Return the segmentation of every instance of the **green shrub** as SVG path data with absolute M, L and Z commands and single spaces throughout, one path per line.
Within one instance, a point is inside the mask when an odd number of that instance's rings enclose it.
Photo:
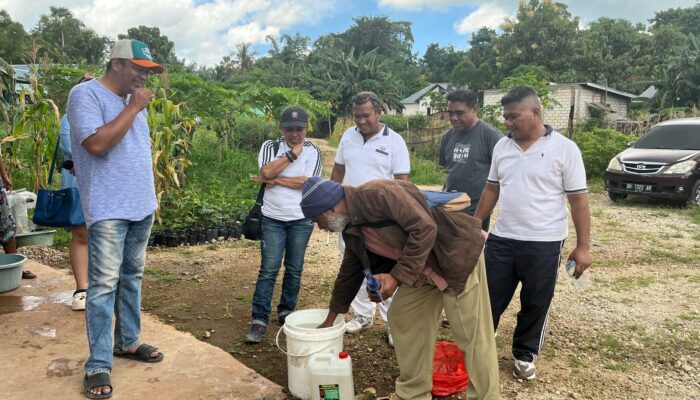
M 174 204 L 164 204 L 161 211 L 164 225 L 179 227 L 187 226 L 198 223 L 240 220 L 244 217 L 253 203 L 259 187 L 249 176 L 258 174 L 257 157 L 259 148 L 254 151 L 217 147 L 218 140 L 214 131 L 198 130 L 194 136 L 191 154 L 193 165 L 188 169 L 181 200 Z
M 445 174 L 443 168 L 441 167 L 435 162 L 411 155 L 411 173 L 409 179 L 411 182 L 417 185 L 443 185 L 445 178 Z
M 233 129 L 233 146 L 241 149 L 245 149 L 258 152 L 262 143 L 266 140 L 279 137 L 281 134 L 276 123 L 272 121 L 268 121 L 263 117 L 255 117 L 241 116 L 236 118 L 235 125 Z
M 419 114 L 415 114 L 417 115 L 412 115 L 408 117 L 408 122 L 409 126 L 412 131 L 417 130 L 423 130 L 428 128 L 430 124 L 430 119 L 427 115 Z
M 420 114 L 408 116 L 400 115 L 390 115 L 386 114 L 381 116 L 381 120 L 387 124 L 393 130 L 401 133 L 406 132 L 407 128 L 412 132 L 420 130 L 424 130 L 428 128 L 430 124 L 430 119 L 428 116 Z
M 497 105 L 489 105 L 478 108 L 478 114 L 479 118 L 492 125 L 498 129 L 502 132 L 507 132 L 507 130 L 503 118 L 503 107 L 499 104 Z
M 590 117 L 586 119 L 583 123 L 582 129 L 585 131 L 591 131 L 595 129 L 601 128 L 603 126 L 604 118 L 604 114 L 602 110 L 593 107 L 589 107 Z
M 628 142 L 636 140 L 636 136 L 625 135 L 612 129 L 593 129 L 592 131 L 586 132 L 578 132 L 574 134 L 574 140 L 581 150 L 587 174 L 587 178 L 603 176 L 609 162 L 614 156 L 628 147 Z
M 385 122 L 390 128 L 397 132 L 405 132 L 407 124 L 408 118 L 403 115 L 393 115 L 385 114 L 380 117 L 381 121 Z

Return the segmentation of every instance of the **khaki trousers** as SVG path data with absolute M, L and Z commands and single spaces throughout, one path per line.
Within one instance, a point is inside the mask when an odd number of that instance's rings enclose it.
M 449 288 L 442 292 L 428 280 L 420 289 L 400 285 L 389 310 L 389 322 L 395 345 L 395 350 L 400 370 L 400 374 L 396 382 L 395 392 L 403 400 L 431 400 L 433 361 L 436 339 L 443 307 L 457 345 L 464 352 L 469 380 L 467 391 L 467 399 L 499 399 L 499 378 L 496 348 L 483 253 L 476 267 L 467 280 L 464 291 L 458 294 Z

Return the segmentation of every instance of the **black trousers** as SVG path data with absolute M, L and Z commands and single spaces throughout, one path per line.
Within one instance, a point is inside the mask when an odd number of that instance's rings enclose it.
M 550 305 L 553 297 L 563 241 L 546 242 L 524 241 L 505 238 L 490 234 L 484 249 L 489 293 L 495 331 L 498 326 L 501 315 L 507 308 L 519 283 L 522 284 L 520 295 L 521 308 L 517 315 L 517 321 L 513 337 L 512 352 L 515 359 L 531 362 L 535 360 L 540 349 L 543 345 Z

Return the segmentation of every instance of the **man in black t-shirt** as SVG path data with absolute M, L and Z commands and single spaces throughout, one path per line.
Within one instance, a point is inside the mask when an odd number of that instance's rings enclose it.
M 464 211 L 473 216 L 485 185 L 491 162 L 491 158 L 494 146 L 504 136 L 501 132 L 491 125 L 479 119 L 477 115 L 477 96 L 469 89 L 453 91 L 447 96 L 448 104 L 448 115 L 453 128 L 446 132 L 441 140 L 439 162 L 446 170 L 446 178 L 443 190 L 464 192 L 468 194 L 471 199 L 471 205 Z M 490 219 L 486 218 L 481 226 L 483 230 L 488 231 Z

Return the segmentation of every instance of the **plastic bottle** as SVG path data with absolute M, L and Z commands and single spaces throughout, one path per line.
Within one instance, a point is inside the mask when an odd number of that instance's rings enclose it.
M 574 260 L 571 259 L 566 262 L 565 267 L 567 275 L 570 279 L 574 286 L 579 290 L 584 290 L 590 286 L 590 280 L 587 274 L 581 275 L 578 279 L 574 277 L 574 275 L 576 264 Z
M 374 278 L 369 268 L 364 268 L 363 273 L 368 281 L 366 285 L 368 292 L 372 293 L 377 295 L 383 304 L 383 299 L 381 295 L 381 287 L 382 285 L 380 280 Z
M 351 359 L 347 352 L 342 351 L 339 353 L 317 353 L 312 355 L 309 360 L 309 376 L 311 400 L 353 400 L 355 395 L 352 371 Z

